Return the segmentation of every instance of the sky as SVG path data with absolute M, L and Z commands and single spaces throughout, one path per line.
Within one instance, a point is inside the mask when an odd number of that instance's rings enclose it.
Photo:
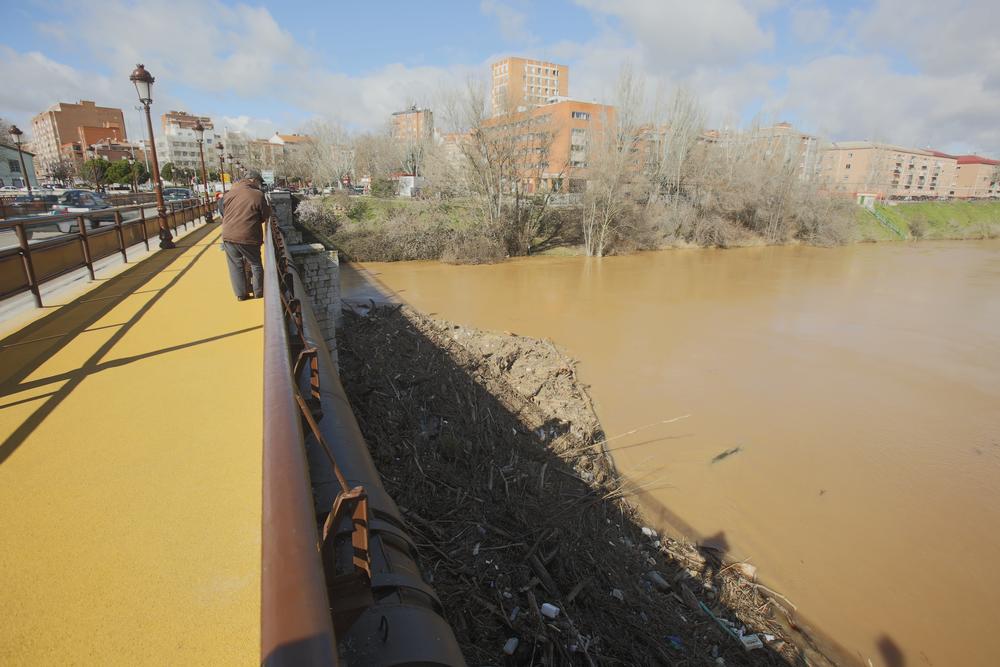
M 487 77 L 489 62 L 508 54 L 549 60 L 570 66 L 570 97 L 613 103 L 616 80 L 625 64 L 645 78 L 648 101 L 667 100 L 679 86 L 691 90 L 700 101 L 713 127 L 785 120 L 830 140 L 874 140 L 960 153 L 973 152 L 1000 157 L 1000 0 L 491 0 L 226 2 L 222 0 L 23 0 L 3 2 L 6 29 L 0 35 L 0 116 L 30 132 L 30 118 L 57 101 L 91 100 L 124 109 L 130 139 L 145 135 L 128 75 L 140 61 L 155 75 L 153 113 L 176 109 L 213 117 L 216 124 L 262 136 L 296 131 L 317 118 L 356 131 L 381 131 L 391 113 L 414 103 L 433 107 L 449 92 Z

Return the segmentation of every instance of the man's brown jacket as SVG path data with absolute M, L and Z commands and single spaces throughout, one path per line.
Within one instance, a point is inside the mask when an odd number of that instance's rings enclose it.
M 233 243 L 259 246 L 263 244 L 262 224 L 271 217 L 271 210 L 262 192 L 253 185 L 251 181 L 240 181 L 223 197 L 223 207 L 222 240 Z

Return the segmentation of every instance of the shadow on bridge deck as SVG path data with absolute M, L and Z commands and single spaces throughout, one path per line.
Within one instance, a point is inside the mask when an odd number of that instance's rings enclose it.
M 0 341 L 0 536 L 0 583 L 7 614 L 0 631 L 0 663 L 249 663 L 258 661 L 262 380 L 262 301 L 236 302 L 229 287 L 217 226 L 205 226 L 178 241 L 178 250 L 157 253 Z

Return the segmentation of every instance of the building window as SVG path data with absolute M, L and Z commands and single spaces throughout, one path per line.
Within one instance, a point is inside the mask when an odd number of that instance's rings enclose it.
M 9 171 L 13 173 L 20 173 L 20 166 L 18 160 L 8 160 Z
M 570 116 L 574 119 L 589 120 L 590 118 L 589 113 L 580 111 L 573 111 Z

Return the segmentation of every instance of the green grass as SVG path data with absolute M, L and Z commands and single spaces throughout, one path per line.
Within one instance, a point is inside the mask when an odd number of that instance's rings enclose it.
M 960 201 L 940 202 L 925 202 L 901 203 L 894 206 L 877 205 L 879 211 L 911 238 L 938 239 L 953 239 L 984 238 L 1000 236 L 1000 202 L 964 202 Z M 864 238 L 864 234 L 873 234 L 871 226 L 879 227 L 884 232 L 883 236 L 894 237 L 892 233 L 884 229 L 871 214 L 862 212 L 864 218 L 859 219 L 859 230 Z M 883 240 L 873 236 L 873 240 Z

